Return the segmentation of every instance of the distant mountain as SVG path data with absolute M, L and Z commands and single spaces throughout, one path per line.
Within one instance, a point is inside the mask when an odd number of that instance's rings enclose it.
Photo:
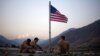
M 96 21 L 93 23 L 78 29 L 76 29 L 72 31 L 65 33 L 60 34 L 66 36 L 67 40 L 71 42 L 72 46 L 77 47 L 83 44 L 83 43 L 87 43 L 89 46 L 90 43 L 97 42 L 96 39 L 97 40 L 99 39 L 100 40 L 100 21 L 100 20 Z M 98 42 L 100 43 L 100 42 L 99 40 Z M 93 43 L 92 45 L 94 45 Z M 94 40 L 95 39 L 95 42 Z
M 23 42 L 28 38 L 30 38 L 32 42 L 34 39 L 34 37 L 32 36 L 28 36 L 24 38 L 17 39 L 11 40 L 7 39 L 5 36 L 1 35 L 0 36 L 0 46 L 4 46 L 3 47 L 7 45 L 7 46 L 11 47 L 12 45 L 19 46 L 19 48 L 22 43 Z M 43 39 L 39 39 L 38 45 L 39 44 L 40 44 L 44 42 L 44 40 Z
M 59 40 L 59 37 L 62 35 L 66 37 L 66 41 L 70 41 L 69 42 L 71 46 L 72 47 L 76 48 L 77 47 L 83 47 L 90 48 L 88 47 L 95 48 L 100 48 L 100 20 L 98 20 L 94 22 L 93 23 L 88 25 L 81 28 L 75 29 L 76 28 L 72 28 L 70 29 L 65 31 L 59 35 L 52 39 L 52 44 L 51 44 L 53 48 L 55 46 Z M 46 40 L 44 44 L 41 44 L 46 47 L 50 46 L 47 44 L 49 43 L 48 40 L 47 41 Z
M 18 43 L 20 46 L 26 39 L 30 38 L 31 40 L 32 41 L 33 41 L 35 37 L 31 36 L 27 36 L 27 37 L 16 39 L 12 40 Z M 39 39 L 38 44 L 42 43 L 43 42 L 45 41 L 43 39 Z
M 0 46 L 4 46 L 4 45 L 9 43 L 9 40 L 4 37 L 5 36 L 0 35 Z
M 0 36 L 0 46 L 7 46 L 5 45 L 9 46 L 13 45 L 17 45 L 19 44 L 15 41 L 11 40 L 9 40 L 5 37 L 1 35 Z
M 10 40 L 5 37 L 6 36 L 0 35 L 0 46 L 4 46 L 2 47 L 7 46 L 11 47 L 12 45 L 19 46 L 20 46 L 22 42 L 26 40 L 27 39 L 18 39 Z

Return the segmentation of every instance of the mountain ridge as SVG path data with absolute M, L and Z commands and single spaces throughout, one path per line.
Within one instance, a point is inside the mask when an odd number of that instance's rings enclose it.
M 72 28 L 68 30 L 65 31 L 54 38 L 52 38 L 52 43 L 51 41 L 52 44 L 51 45 L 52 47 L 56 46 L 59 40 L 60 36 L 62 36 L 62 35 L 66 37 L 66 41 L 70 41 L 69 42 L 72 48 L 81 47 L 85 47 L 89 48 L 90 46 L 93 47 L 100 47 L 100 44 L 97 43 L 100 43 L 100 41 L 97 39 L 100 39 L 100 20 L 98 20 L 86 26 L 84 26 L 80 28 Z M 45 47 L 49 47 L 49 41 L 45 41 L 44 45 Z M 94 39 L 95 39 L 95 40 L 94 41 Z M 93 44 L 94 43 L 96 44 Z M 42 43 L 42 45 L 43 45 L 43 44 Z

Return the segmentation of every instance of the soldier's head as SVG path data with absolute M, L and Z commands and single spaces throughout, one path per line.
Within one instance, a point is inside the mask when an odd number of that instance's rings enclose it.
M 65 36 L 61 36 L 61 39 L 64 40 L 65 40 Z
M 36 43 L 40 40 L 36 37 L 35 36 L 34 40 Z
M 31 39 L 28 39 L 26 41 L 28 45 L 31 41 Z

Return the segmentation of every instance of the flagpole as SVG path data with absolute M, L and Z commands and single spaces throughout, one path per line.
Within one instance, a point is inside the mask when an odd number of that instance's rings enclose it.
M 51 50 L 51 25 L 50 14 L 50 9 L 51 1 L 49 1 L 49 53 Z

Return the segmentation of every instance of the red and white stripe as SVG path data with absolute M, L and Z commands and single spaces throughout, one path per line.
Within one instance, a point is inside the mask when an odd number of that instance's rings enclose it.
M 65 15 L 62 14 L 58 11 L 54 12 L 56 13 L 51 13 L 50 16 L 50 21 L 54 21 L 63 22 L 67 23 L 68 19 Z

